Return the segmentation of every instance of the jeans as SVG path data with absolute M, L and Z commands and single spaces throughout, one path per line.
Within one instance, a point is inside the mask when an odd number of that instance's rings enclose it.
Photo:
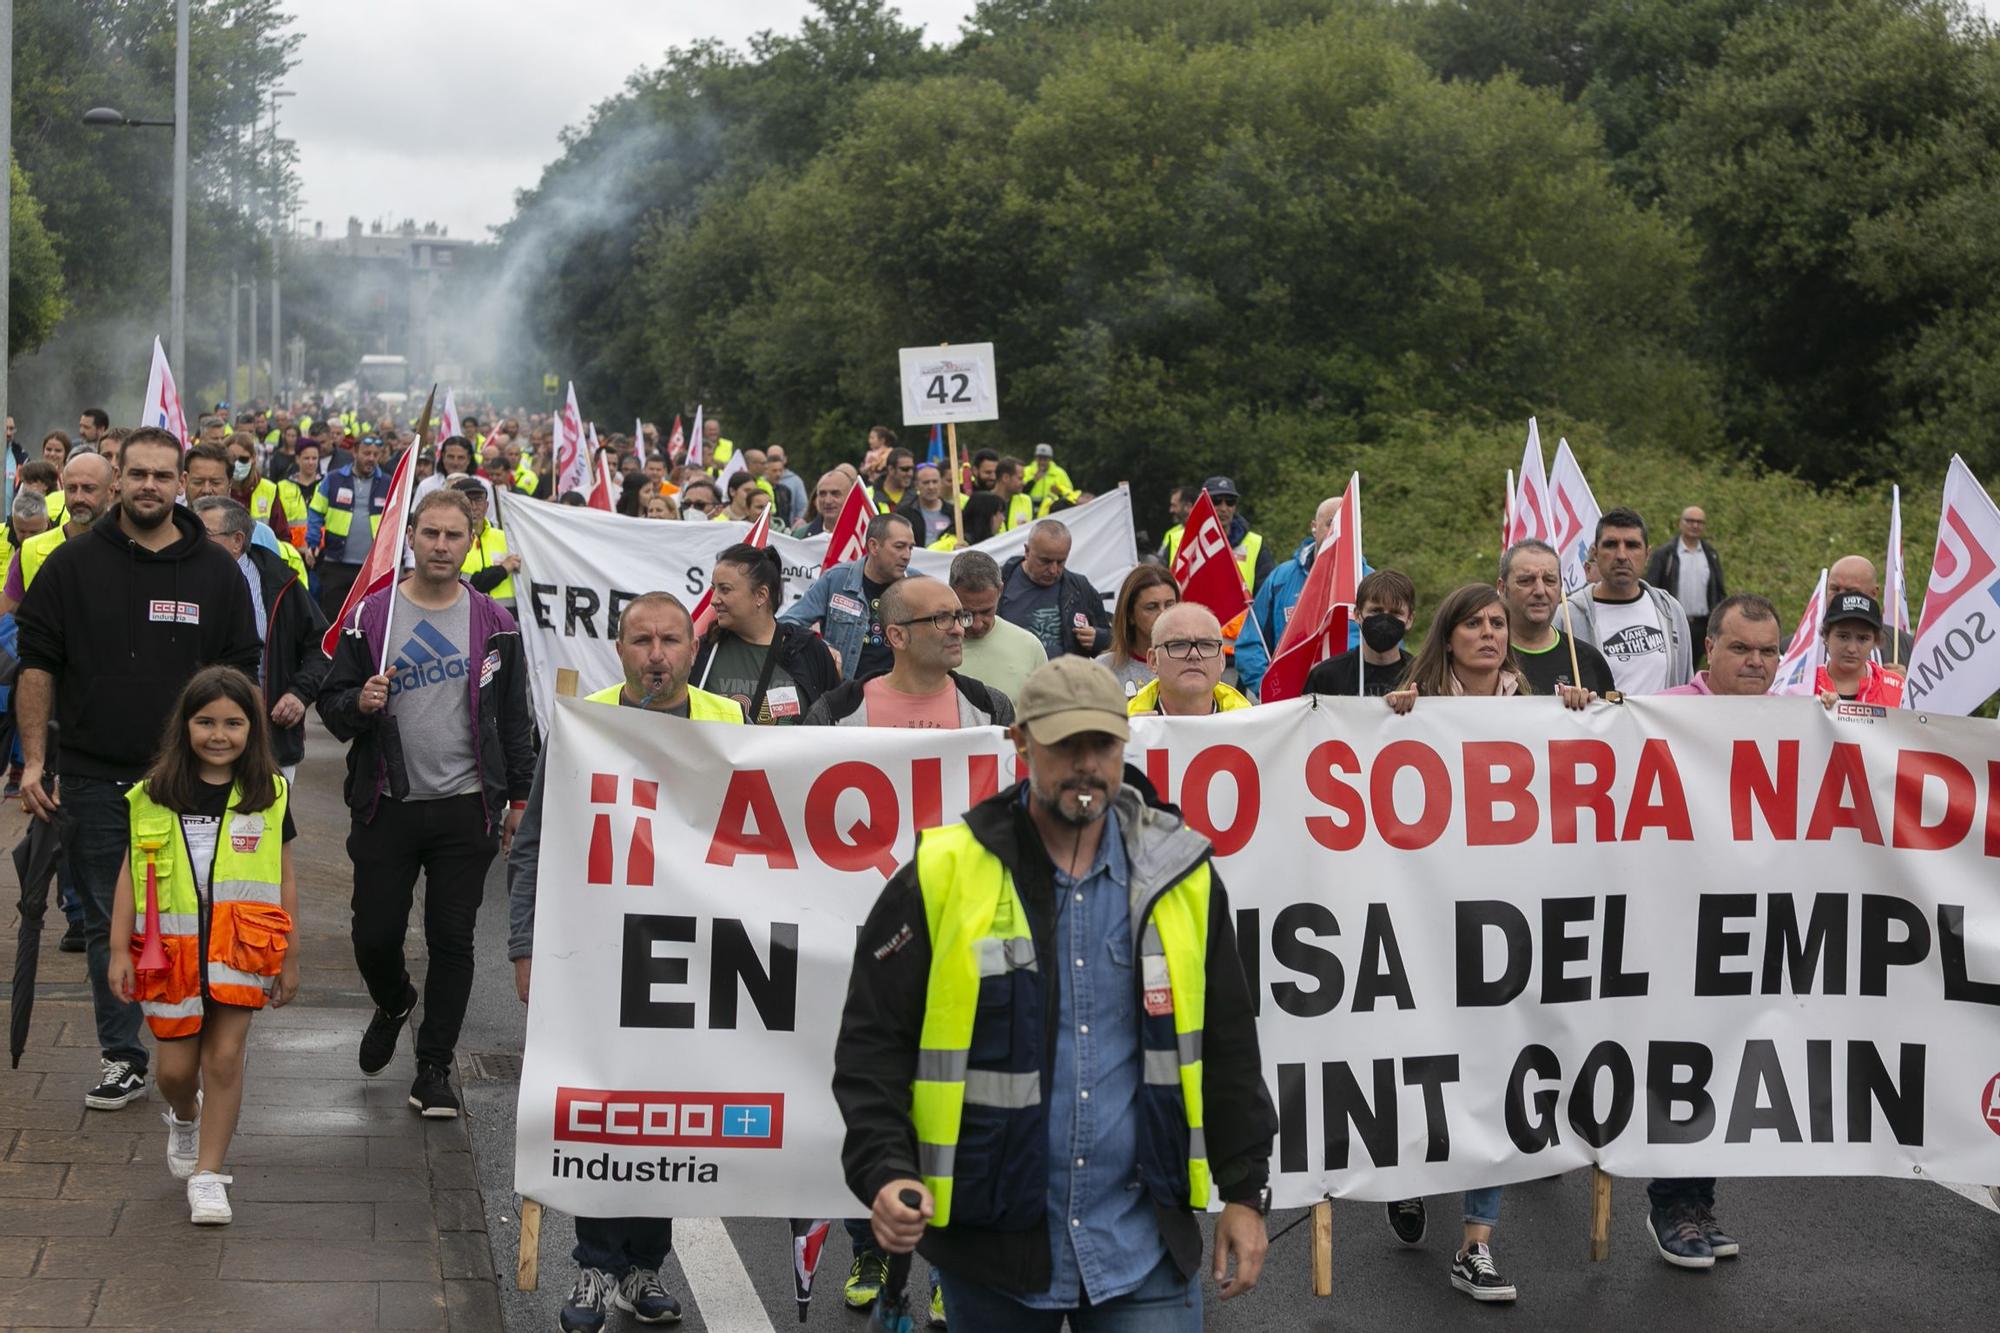
M 91 985 L 99 1046 L 103 1058 L 127 1062 L 136 1073 L 146 1073 L 150 1058 L 141 1038 L 142 1014 L 138 1004 L 117 999 L 108 985 L 109 936 L 113 899 L 120 871 L 130 854 L 129 809 L 124 796 L 132 784 L 99 778 L 66 776 L 60 782 L 59 832 L 67 874 L 82 904 L 87 946 L 87 966 Z
M 85 914 L 81 896 L 69 871 L 66 857 L 58 866 L 57 884 L 58 888 L 57 900 L 60 911 L 71 926 L 84 926 Z
M 1067 1318 L 1072 1333 L 1198 1333 L 1202 1326 L 1202 1296 L 1198 1279 L 1183 1279 L 1170 1256 L 1163 1258 L 1135 1290 L 1096 1307 L 1086 1302 L 1071 1311 L 1031 1309 L 1001 1291 L 943 1274 L 944 1299 L 953 1333 L 1058 1333 Z
M 1501 1199 L 1504 1187 L 1495 1186 L 1466 1191 L 1462 1200 L 1463 1221 L 1474 1225 L 1496 1226 L 1499 1219 Z
M 1664 1211 L 1678 1204 L 1698 1204 L 1712 1208 L 1715 1201 L 1715 1178 L 1655 1178 L 1648 1183 L 1647 1190 L 1650 1203 L 1655 1210 Z
M 622 1280 L 631 1270 L 657 1270 L 663 1265 L 672 1241 L 672 1219 L 647 1217 L 600 1218 L 578 1216 L 574 1219 L 576 1240 L 572 1255 L 579 1267 L 605 1271 Z
M 417 875 L 421 869 L 426 880 L 424 934 L 429 961 L 415 1049 L 419 1063 L 450 1067 L 473 980 L 474 931 L 487 871 L 498 850 L 497 834 L 486 831 L 481 795 L 473 793 L 439 800 L 399 801 L 383 796 L 372 824 L 353 823 L 346 845 L 354 873 L 351 934 L 357 965 L 374 1004 L 391 1013 L 403 1011 L 411 1000 L 411 984 L 404 962 L 404 947 Z

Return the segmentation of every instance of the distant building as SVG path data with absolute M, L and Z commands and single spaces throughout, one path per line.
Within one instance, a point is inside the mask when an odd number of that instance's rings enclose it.
M 406 356 L 414 374 L 427 379 L 435 367 L 461 359 L 452 354 L 448 323 L 435 308 L 439 289 L 464 253 L 479 243 L 471 239 L 450 237 L 434 222 L 420 226 L 410 219 L 391 229 L 378 222 L 366 227 L 358 218 L 349 217 L 345 236 L 326 237 L 316 225 L 314 236 L 293 242 L 302 255 L 347 268 L 342 285 L 354 295 L 353 316 L 359 322 L 364 352 Z

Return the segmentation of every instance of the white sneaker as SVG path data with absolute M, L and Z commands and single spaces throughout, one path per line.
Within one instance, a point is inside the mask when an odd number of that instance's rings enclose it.
M 225 1188 L 234 1178 L 213 1172 L 200 1172 L 188 1180 L 187 1195 L 191 1212 L 191 1222 L 196 1225 L 227 1225 L 234 1219 Z
M 170 1171 L 175 1178 L 185 1180 L 192 1176 L 198 1162 L 202 1096 L 198 1090 L 196 1114 L 192 1120 L 180 1121 L 169 1107 L 163 1110 L 161 1118 L 169 1128 L 166 1155 L 166 1160 Z

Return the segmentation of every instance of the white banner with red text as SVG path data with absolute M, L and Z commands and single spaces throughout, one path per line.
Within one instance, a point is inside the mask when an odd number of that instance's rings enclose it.
M 1569 714 L 1550 700 L 1424 700 L 1404 718 L 1375 700 L 1309 698 L 1200 719 L 1138 719 L 1127 758 L 1213 840 L 1257 1014 L 1266 1082 L 1280 1116 L 1271 1183 L 1281 1207 L 1329 1195 L 1384 1200 L 1538 1178 L 1594 1161 L 1618 1176 L 1881 1175 L 1981 1182 L 2000 1175 L 2000 739 L 1994 723 L 1803 699 L 1650 699 Z M 1015 752 L 1003 732 L 729 728 L 564 701 L 549 746 L 531 1004 L 517 1125 L 516 1186 L 523 1195 L 583 1215 L 859 1215 L 838 1169 L 842 1122 L 830 1091 L 832 1056 L 858 928 L 915 835 L 1015 780 Z
M 522 557 L 523 571 L 515 577 L 517 608 L 538 717 L 548 727 L 557 668 L 577 669 L 583 694 L 622 679 L 614 648 L 618 618 L 623 606 L 645 591 L 669 591 L 692 607 L 707 588 L 715 559 L 723 549 L 744 540 L 752 525 L 746 522 L 677 522 L 639 519 L 504 495 L 502 523 L 512 552 Z M 1072 545 L 1068 568 L 1090 580 L 1109 604 L 1137 559 L 1130 494 L 1122 487 L 1053 516 L 1070 528 Z M 828 537 L 795 538 L 773 529 L 769 544 L 783 555 L 786 606 L 797 600 L 819 575 Z M 1025 550 L 1026 526 L 974 546 L 1002 564 Z M 947 578 L 953 552 L 918 549 L 912 554 L 911 572 Z

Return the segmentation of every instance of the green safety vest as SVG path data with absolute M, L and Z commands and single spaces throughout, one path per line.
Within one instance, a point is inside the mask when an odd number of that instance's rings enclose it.
M 688 689 L 690 719 L 696 721 L 744 724 L 742 707 L 734 699 L 706 691 L 690 685 Z M 622 681 L 584 696 L 587 702 L 618 706 L 623 686 Z
M 1044 999 L 1027 913 L 1005 865 L 962 823 L 923 832 L 917 849 L 916 866 L 932 951 L 911 1108 L 921 1174 L 936 1203 L 931 1226 L 950 1225 L 955 1187 L 968 1181 L 957 1172 L 957 1150 L 968 1108 L 983 1118 L 1031 1116 L 1044 1122 L 1038 1053 L 1034 1068 L 972 1067 L 975 1028 L 984 1024 L 1014 1032 L 1042 1032 Z M 1203 1131 L 1202 1056 L 1211 871 L 1205 858 L 1151 903 L 1133 902 L 1132 913 L 1148 912 L 1140 938 L 1143 1125 L 1182 1120 L 1188 1129 L 1188 1156 L 1183 1162 L 1151 1164 L 1152 1185 L 1181 1191 L 1189 1208 L 1206 1209 L 1212 1187 Z M 1006 1161 L 981 1161 L 980 1197 L 1015 1196 L 987 1207 L 996 1216 L 1041 1216 L 1046 1180 L 1008 1182 Z M 1023 1063 L 1019 1040 L 996 1044 L 1012 1053 L 1001 1062 Z M 1147 1131 L 1141 1129 L 1141 1177 L 1149 1176 Z M 966 1225 L 989 1226 L 995 1217 L 975 1217 Z

